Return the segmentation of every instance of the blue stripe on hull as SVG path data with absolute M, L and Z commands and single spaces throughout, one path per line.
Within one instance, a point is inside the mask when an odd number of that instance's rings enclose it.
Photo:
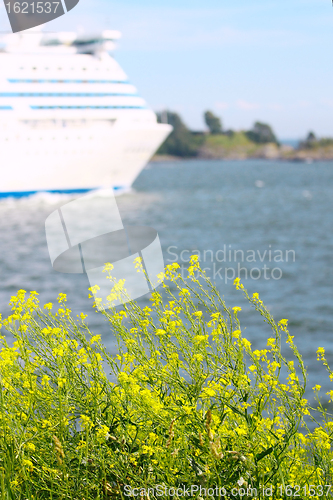
M 86 188 L 84 189 L 65 189 L 47 190 L 25 191 L 4 192 L 0 192 L 0 199 L 5 198 L 11 197 L 16 198 L 21 198 L 26 197 L 40 193 L 61 194 L 83 194 L 87 193 L 91 191 L 98 190 L 98 188 Z M 123 189 L 123 186 L 113 186 L 113 190 L 117 191 Z

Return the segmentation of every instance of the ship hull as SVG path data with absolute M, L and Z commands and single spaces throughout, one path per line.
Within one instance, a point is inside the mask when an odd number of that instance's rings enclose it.
M 0 164 L 1 168 L 0 193 L 26 193 L 42 191 L 73 192 L 83 192 L 91 189 L 112 187 L 116 189 L 129 187 L 160 145 L 170 133 L 171 128 L 168 124 L 123 122 L 109 127 L 98 126 L 81 128 L 29 129 L 12 124 L 9 130 L 2 130 L 0 138 Z

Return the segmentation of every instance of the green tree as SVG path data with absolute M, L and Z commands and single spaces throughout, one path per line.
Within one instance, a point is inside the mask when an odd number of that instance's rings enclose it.
M 316 137 L 314 133 L 315 132 L 310 131 L 312 132 L 309 132 L 307 137 L 306 142 L 312 142 L 316 141 Z
M 211 134 L 221 134 L 222 132 L 222 124 L 220 118 L 216 116 L 210 111 L 205 111 L 204 116 L 205 122 L 210 131 Z
M 196 156 L 198 147 L 197 141 L 183 122 L 180 116 L 176 113 L 167 111 L 168 112 L 157 113 L 157 119 L 159 123 L 166 122 L 173 126 L 173 131 L 162 145 L 157 152 L 157 154 L 165 154 L 183 157 L 191 157 Z
M 304 147 L 309 148 L 313 148 L 317 143 L 318 142 L 316 137 L 314 133 L 314 132 L 311 131 L 309 132 L 304 144 Z
M 270 125 L 260 122 L 255 122 L 255 123 L 250 131 L 246 132 L 248 139 L 256 143 L 261 144 L 270 143 L 274 143 L 278 144 L 277 139 Z

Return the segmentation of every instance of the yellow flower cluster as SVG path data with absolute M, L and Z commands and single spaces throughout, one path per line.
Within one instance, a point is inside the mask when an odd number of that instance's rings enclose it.
M 272 488 L 272 498 L 280 498 L 279 490 L 287 484 L 292 488 L 331 484 L 333 458 L 332 445 L 333 425 L 325 409 L 319 405 L 323 424 L 316 423 L 312 431 L 307 425 L 313 411 L 305 397 L 306 372 L 285 318 L 276 323 L 257 293 L 250 297 L 238 278 L 234 284 L 273 329 L 265 349 L 252 349 L 251 338 L 245 338 L 237 316 L 241 307 L 227 308 L 215 288 L 200 268 L 198 257 L 192 256 L 186 279 L 178 271 L 178 263 L 167 266 L 164 275 L 163 293 L 152 291 L 150 307 L 141 308 L 131 301 L 121 308 L 103 312 L 118 342 L 118 353 L 112 356 L 104 346 L 100 335 L 90 333 L 83 313 L 74 320 L 66 305 L 67 297 L 63 293 L 58 296 L 59 309 L 53 313 L 51 303 L 39 308 L 37 293 L 20 290 L 11 300 L 12 314 L 1 322 L 16 339 L 11 347 L 1 336 L 0 363 L 1 396 L 0 401 L 0 481 L 8 498 L 42 498 L 39 492 L 52 492 L 52 498 L 78 499 L 119 498 L 123 485 L 128 484 L 138 489 L 157 484 L 223 485 L 230 497 L 233 488 L 250 487 L 262 492 L 263 484 Z M 324 348 L 320 347 L 316 354 L 328 370 L 333 382 L 333 374 L 326 361 Z M 280 349 L 283 336 L 292 359 L 283 356 Z M 105 264 L 105 271 L 108 278 L 113 265 Z M 313 389 L 317 399 L 321 388 L 317 383 Z M 142 261 L 136 260 L 137 271 L 142 272 Z M 96 296 L 99 287 L 92 287 L 91 292 Z M 121 292 L 120 285 L 112 293 Z M 333 390 L 328 393 L 333 401 Z

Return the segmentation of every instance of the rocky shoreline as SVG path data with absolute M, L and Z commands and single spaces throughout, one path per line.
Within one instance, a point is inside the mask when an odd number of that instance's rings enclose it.
M 199 149 L 197 154 L 194 158 L 200 159 L 227 160 L 265 159 L 270 160 L 280 160 L 300 162 L 305 162 L 309 163 L 315 161 L 333 161 L 333 147 L 312 148 L 300 149 L 295 149 L 290 146 L 285 145 L 279 146 L 273 143 L 269 143 L 261 146 L 251 147 L 236 147 L 233 149 L 228 149 L 221 147 L 211 147 L 204 145 Z M 186 158 L 178 156 L 164 155 L 156 155 L 152 158 L 151 162 L 172 161 L 178 161 Z

